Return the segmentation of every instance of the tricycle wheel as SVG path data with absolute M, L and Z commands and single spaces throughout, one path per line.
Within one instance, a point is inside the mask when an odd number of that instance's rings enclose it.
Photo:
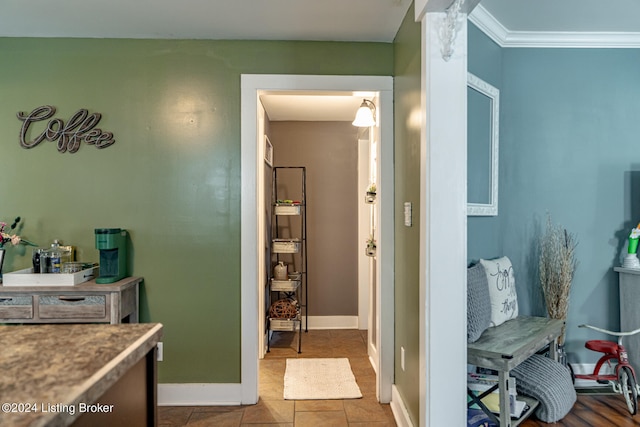
M 618 376 L 618 380 L 627 405 L 629 411 L 631 415 L 635 415 L 637 412 L 638 401 L 637 400 L 637 394 L 636 381 L 633 373 L 631 369 L 627 366 L 623 366 L 619 371 Z

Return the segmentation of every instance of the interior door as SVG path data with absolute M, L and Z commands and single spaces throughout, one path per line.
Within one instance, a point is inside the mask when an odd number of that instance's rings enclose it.
M 258 284 L 257 282 L 259 304 L 258 309 L 258 325 L 259 339 L 258 346 L 259 350 L 258 355 L 261 360 L 266 352 L 266 328 L 265 321 L 268 309 L 265 305 L 267 300 L 265 295 L 269 272 L 267 266 L 270 262 L 270 241 L 267 236 L 270 229 L 270 180 L 265 178 L 265 174 L 271 175 L 271 169 L 266 167 L 264 162 L 260 161 L 257 166 L 258 185 L 257 192 L 259 196 L 257 202 L 258 211 L 261 212 L 257 226 L 258 226 L 257 242 L 259 250 L 258 257 Z M 265 111 L 262 103 L 258 100 L 257 105 L 258 118 L 257 123 L 257 135 L 258 159 L 264 159 L 265 117 Z
M 368 351 L 369 358 L 376 373 L 379 373 L 380 357 L 379 347 L 380 339 L 380 321 L 379 317 L 380 309 L 380 290 L 378 258 L 377 253 L 372 256 L 368 256 L 369 260 L 369 298 Z M 375 185 L 377 190 L 379 188 L 378 181 L 378 161 L 380 132 L 379 125 L 369 128 L 369 173 L 370 185 Z M 375 202 L 369 205 L 369 235 L 368 239 L 373 239 L 374 242 L 379 242 L 378 220 L 379 214 L 379 204 Z M 374 104 L 379 105 L 379 100 L 377 96 L 373 100 Z M 375 121 L 379 124 L 379 118 Z M 376 189 L 376 199 L 378 195 Z M 379 391 L 379 386 L 375 388 Z

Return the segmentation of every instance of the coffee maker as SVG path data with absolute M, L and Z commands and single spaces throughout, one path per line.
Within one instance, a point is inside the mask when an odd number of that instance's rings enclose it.
M 95 241 L 96 249 L 100 250 L 99 269 L 99 277 L 96 278 L 96 283 L 101 284 L 113 283 L 126 277 L 127 263 L 126 261 L 127 257 L 126 249 L 128 232 L 119 228 L 100 228 L 95 230 Z

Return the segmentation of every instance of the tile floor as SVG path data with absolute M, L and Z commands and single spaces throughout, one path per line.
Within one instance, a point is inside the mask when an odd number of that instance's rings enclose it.
M 350 330 L 310 330 L 302 335 L 302 353 L 297 354 L 297 334 L 286 332 L 277 332 L 271 342 L 271 350 L 260 363 L 259 376 L 259 387 L 260 400 L 257 405 L 222 407 L 158 407 L 159 426 L 181 427 L 186 426 L 206 426 L 225 427 L 252 426 L 323 427 L 328 426 L 335 427 L 350 426 L 384 427 L 396 425 L 389 405 L 379 404 L 375 396 L 375 374 L 369 363 L 366 347 L 366 331 Z M 362 399 L 330 400 L 306 400 L 292 401 L 283 399 L 283 382 L 286 359 L 297 357 L 348 357 L 357 382 L 363 395 Z

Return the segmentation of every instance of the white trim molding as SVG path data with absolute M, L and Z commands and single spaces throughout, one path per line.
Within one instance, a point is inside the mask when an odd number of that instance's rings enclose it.
M 309 316 L 307 317 L 303 317 L 302 328 L 306 327 L 304 320 L 308 318 L 308 329 L 312 330 L 329 329 L 358 329 L 358 316 Z
M 465 0 L 456 0 L 445 10 L 445 15 L 441 21 L 438 33 L 441 43 L 441 51 L 442 57 L 446 62 L 450 59 L 454 52 L 455 41 L 462 17 L 461 10 L 463 4 Z
M 395 420 L 398 427 L 413 427 L 414 425 L 411 419 L 405 403 L 400 394 L 396 386 L 394 384 L 392 387 L 392 398 L 390 404 L 391 409 Z
M 232 384 L 212 383 L 162 383 L 158 385 L 158 406 L 233 406 L 242 404 L 242 389 L 241 384 L 231 383 Z
M 420 215 L 420 379 L 420 394 L 419 427 L 460 426 L 466 424 L 466 372 L 467 356 L 466 335 L 467 197 L 467 20 L 463 20 L 459 33 L 456 49 L 449 61 L 442 60 L 436 26 L 444 13 L 427 13 L 421 23 L 422 35 L 421 110 L 424 114 L 421 128 Z M 447 355 L 443 359 L 441 345 L 447 342 Z M 459 313 L 455 317 L 449 313 Z
M 584 375 L 592 373 L 595 367 L 596 363 L 570 363 L 571 367 L 573 370 L 574 374 Z M 575 378 L 575 388 L 596 388 L 594 387 L 602 388 L 610 388 L 609 385 L 600 384 L 595 381 Z M 605 375 L 612 375 L 615 371 L 613 367 L 607 364 L 604 364 L 601 369 L 600 374 Z
M 573 32 L 551 31 L 512 31 L 506 28 L 490 13 L 480 4 L 469 14 L 468 19 L 490 38 L 501 47 L 558 48 L 636 48 L 640 47 L 640 32 Z
M 378 92 L 380 99 L 378 109 L 380 116 L 379 188 L 380 238 L 378 245 L 378 264 L 381 292 L 379 300 L 380 308 L 378 328 L 381 348 L 378 378 L 379 400 L 383 403 L 390 402 L 394 365 L 394 240 L 393 99 L 393 80 L 392 76 L 278 75 L 241 74 L 241 82 L 241 254 L 241 369 L 240 400 L 242 404 L 255 404 L 258 400 L 258 365 L 259 349 L 258 314 L 259 310 L 258 289 L 260 278 L 258 267 L 258 225 L 260 218 L 258 207 L 258 162 L 263 163 L 263 158 L 258 155 L 257 133 L 259 93 L 272 91 L 305 91 Z

